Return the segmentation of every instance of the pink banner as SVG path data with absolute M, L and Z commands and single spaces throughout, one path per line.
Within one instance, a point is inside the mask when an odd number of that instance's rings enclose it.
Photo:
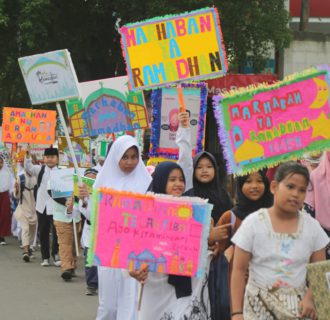
M 220 128 L 220 139 L 224 146 L 225 154 L 230 171 L 235 173 L 246 172 L 261 167 L 274 165 L 279 162 L 300 157 L 305 151 L 318 151 L 323 150 L 329 145 L 330 133 L 330 125 L 329 114 L 330 110 L 329 97 L 329 74 L 323 71 L 319 72 L 315 70 L 314 74 L 292 78 L 290 82 L 286 81 L 269 87 L 265 86 L 257 89 L 242 91 L 224 98 L 214 98 L 219 101 L 217 112 Z
M 128 269 L 139 269 L 143 263 L 147 263 L 151 272 L 192 276 L 197 276 L 203 252 L 206 254 L 204 243 L 206 243 L 205 230 L 208 229 L 210 220 L 209 205 L 204 202 L 197 204 L 187 200 L 182 201 L 182 198 L 162 197 L 121 192 L 109 190 L 102 190 L 95 225 L 94 241 L 91 247 L 94 255 L 93 260 L 97 265 Z

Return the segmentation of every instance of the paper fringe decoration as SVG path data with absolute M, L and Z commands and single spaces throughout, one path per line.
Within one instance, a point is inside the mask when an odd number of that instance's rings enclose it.
M 152 192 L 148 192 L 147 194 L 138 194 L 133 192 L 127 191 L 120 191 L 104 187 L 93 190 L 92 200 L 91 223 L 92 228 L 91 229 L 90 245 L 89 247 L 87 261 L 87 266 L 97 265 L 101 265 L 99 258 L 94 254 L 95 250 L 96 242 L 96 236 L 98 228 L 98 218 L 98 210 L 99 202 L 102 198 L 102 193 L 107 193 L 111 190 L 111 193 L 118 193 L 121 195 L 125 195 L 130 196 L 134 195 L 135 198 L 149 198 L 153 199 L 158 198 L 170 199 L 171 201 L 180 202 L 186 203 L 188 199 L 188 201 L 192 201 L 192 206 L 200 204 L 207 204 L 209 213 L 204 215 L 204 219 L 202 223 L 204 227 L 202 232 L 200 246 L 199 263 L 195 277 L 200 278 L 204 273 L 205 267 L 207 262 L 208 240 L 211 224 L 211 213 L 213 205 L 208 203 L 208 200 L 196 197 L 175 197 L 170 195 L 164 194 L 156 194 Z
M 220 18 L 218 10 L 215 6 L 210 7 L 214 10 L 219 31 L 221 39 L 221 47 L 224 59 L 225 65 L 224 71 L 223 75 L 218 74 L 213 76 L 211 75 L 199 78 L 198 81 L 201 81 L 209 79 L 213 79 L 218 78 L 225 75 L 228 69 L 228 64 L 223 35 L 220 22 Z M 211 9 L 208 7 L 191 11 L 186 11 L 180 14 L 170 14 L 163 16 L 159 16 L 144 20 L 139 22 L 129 23 L 120 28 L 127 27 L 133 27 L 142 23 L 146 23 L 153 22 L 160 19 L 170 19 L 174 17 L 184 16 L 188 14 L 202 13 Z M 142 90 L 156 90 L 171 85 L 175 85 L 182 82 L 180 81 L 176 82 L 168 82 L 164 85 L 154 86 L 151 88 L 145 88 Z M 126 68 L 126 74 L 129 75 L 129 71 L 125 53 L 125 47 L 121 36 L 120 41 L 123 58 L 124 57 Z M 197 80 L 196 78 L 191 80 L 187 79 L 182 79 L 186 84 L 193 83 Z M 132 88 L 129 89 L 132 90 Z
M 238 98 L 243 95 L 248 94 L 254 95 L 260 92 L 262 92 L 274 90 L 286 85 L 301 81 L 309 78 L 312 76 L 316 76 L 327 73 L 323 70 L 319 70 L 315 68 L 311 68 L 303 71 L 286 76 L 282 81 L 279 81 L 272 84 L 262 83 L 254 85 L 250 85 L 246 87 L 242 87 L 230 90 L 226 92 L 221 95 L 223 100 L 235 98 Z
M 292 74 L 286 77 L 282 80 L 270 85 L 266 84 L 253 85 L 232 90 L 221 95 L 217 95 L 213 96 L 213 108 L 214 114 L 218 128 L 218 135 L 220 143 L 223 147 L 224 158 L 226 159 L 226 164 L 227 172 L 232 174 L 235 176 L 239 176 L 248 174 L 267 168 L 272 168 L 277 166 L 286 161 L 295 161 L 301 159 L 307 151 L 308 153 L 330 150 L 330 146 L 329 141 L 325 140 L 315 141 L 312 145 L 300 150 L 293 151 L 289 153 L 283 154 L 266 159 L 264 159 L 260 162 L 253 162 L 249 167 L 242 167 L 240 172 L 234 172 L 234 168 L 230 165 L 235 162 L 230 151 L 229 151 L 231 147 L 229 134 L 224 127 L 224 114 L 219 106 L 222 101 L 226 101 L 233 99 L 237 99 L 247 94 L 252 96 L 258 93 L 277 89 L 283 86 L 309 79 L 309 78 L 329 73 L 330 69 L 329 65 L 321 65 L 316 68 L 305 69 L 304 71 Z
M 151 129 L 150 148 L 149 157 L 157 158 L 161 158 L 163 157 L 167 159 L 178 160 L 178 153 L 176 154 L 171 153 L 164 151 L 159 150 L 159 145 L 161 128 L 161 113 L 162 91 L 161 89 L 157 89 L 152 91 L 151 97 L 152 111 L 152 120 Z M 206 83 L 202 82 L 200 83 L 186 83 L 182 84 L 182 88 L 201 88 L 200 99 L 200 111 L 198 123 L 198 129 L 197 142 L 196 147 L 194 151 L 196 154 L 204 150 L 205 117 L 207 109 L 207 88 Z M 169 88 L 171 86 L 166 86 Z

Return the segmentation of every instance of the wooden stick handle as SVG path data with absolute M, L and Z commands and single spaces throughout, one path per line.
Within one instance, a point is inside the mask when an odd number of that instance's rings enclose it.
M 138 303 L 138 311 L 142 310 L 141 309 L 142 301 L 143 297 L 144 283 L 141 283 L 139 298 Z
M 181 84 L 178 84 L 177 87 L 179 100 L 180 106 L 180 112 L 184 112 L 186 111 L 186 107 L 185 106 L 183 94 Z

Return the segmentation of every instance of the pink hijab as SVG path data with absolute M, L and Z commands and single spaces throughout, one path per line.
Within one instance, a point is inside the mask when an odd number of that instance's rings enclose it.
M 330 151 L 325 152 L 324 156 L 319 165 L 316 169 L 312 171 L 311 176 L 311 183 L 308 189 L 307 195 L 305 201 L 308 205 L 312 206 L 315 210 L 316 218 L 325 229 L 330 230 Z

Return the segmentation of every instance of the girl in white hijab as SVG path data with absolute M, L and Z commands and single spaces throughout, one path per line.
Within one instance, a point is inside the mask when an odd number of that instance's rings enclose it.
M 141 158 L 137 142 L 132 136 L 122 136 L 113 143 L 103 166 L 97 177 L 94 188 L 107 187 L 115 189 L 140 193 L 145 193 L 150 185 L 152 179 L 145 166 Z M 99 305 L 96 320 L 136 320 L 138 316 L 137 308 L 138 282 L 123 271 L 123 270 L 105 267 L 98 267 L 99 291 Z M 83 197 L 82 192 L 79 197 Z

